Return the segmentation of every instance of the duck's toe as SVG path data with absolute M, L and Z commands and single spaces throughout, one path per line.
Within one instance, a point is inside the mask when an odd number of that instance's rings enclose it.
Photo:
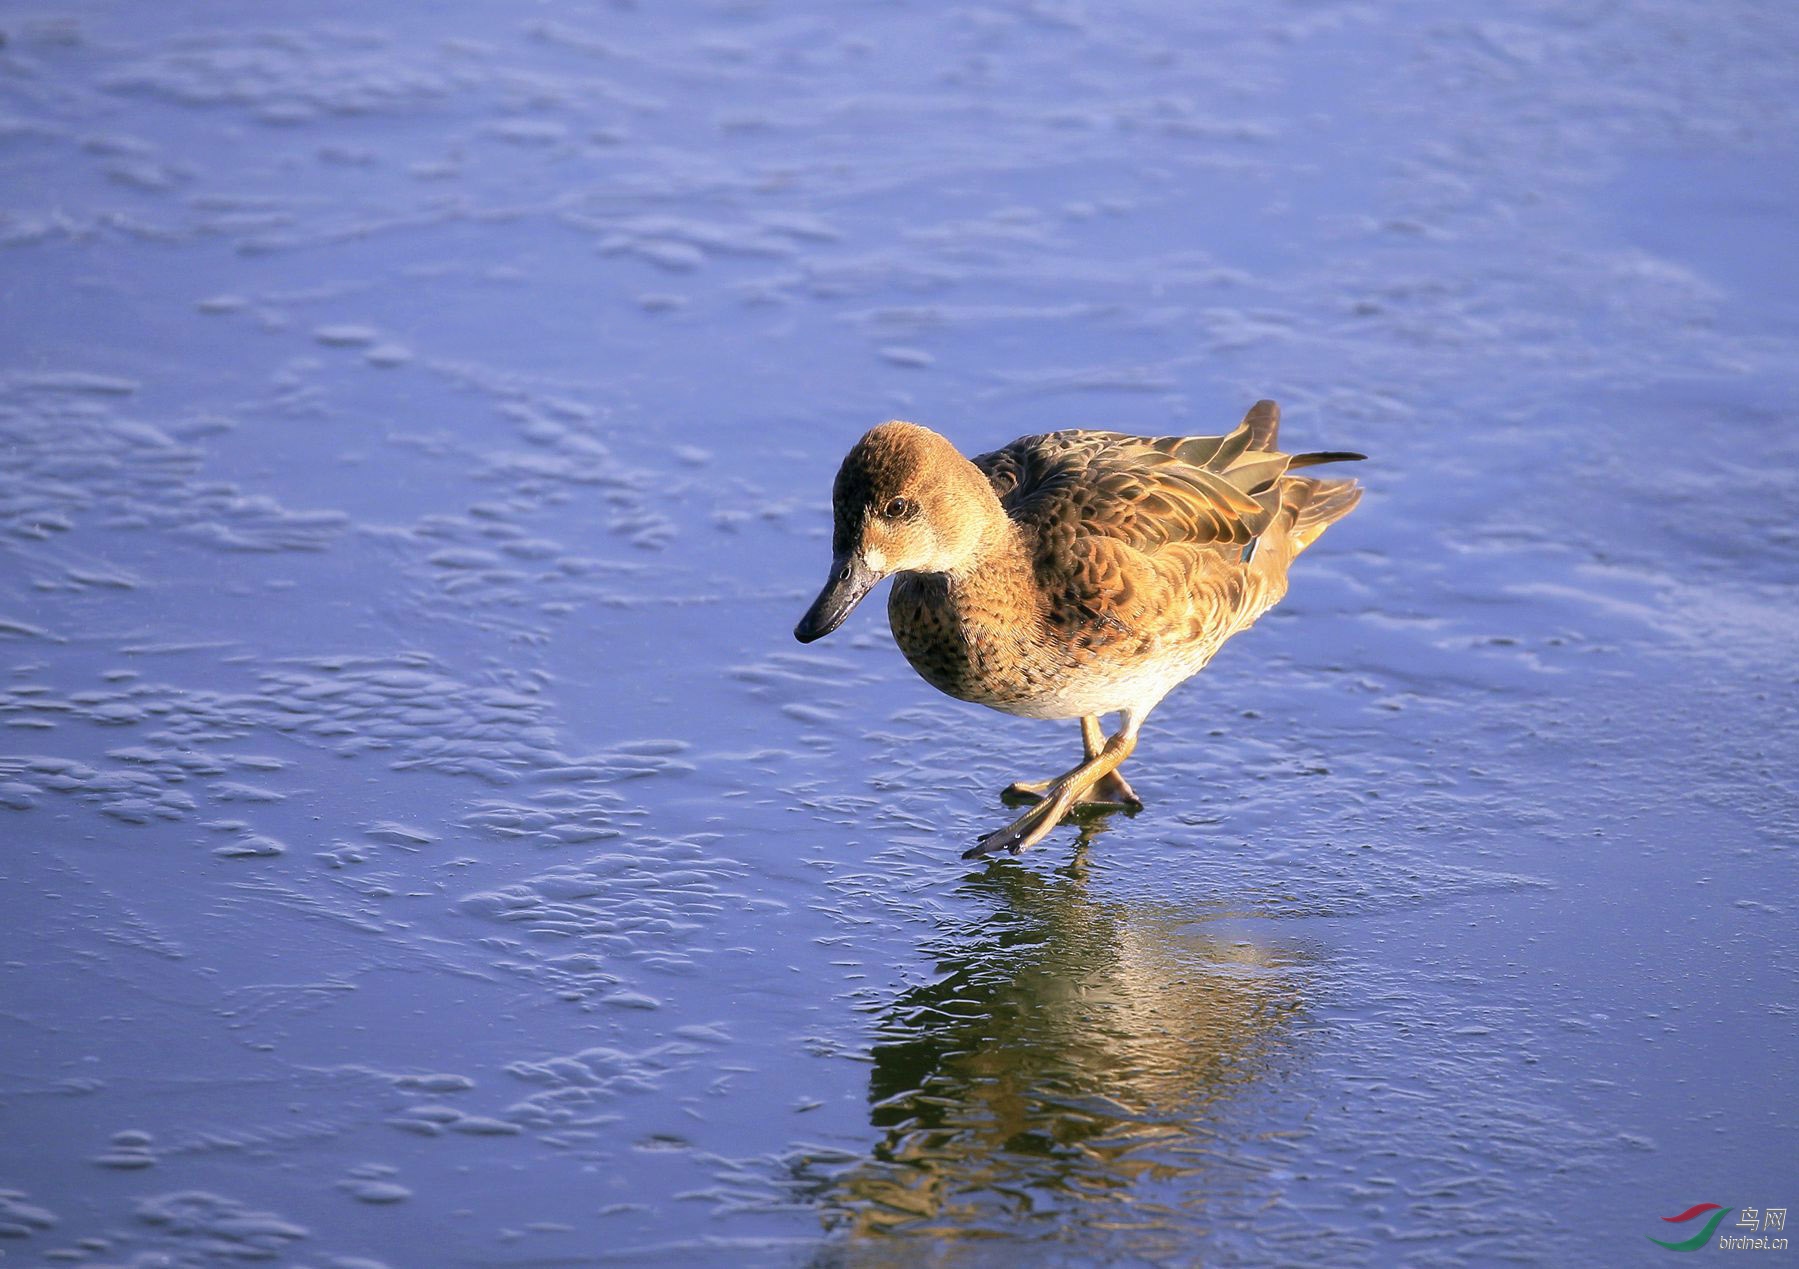
M 1075 809 L 1122 810 L 1133 813 L 1142 809 L 1145 804 L 1124 778 L 1113 771 L 1100 779 L 1075 803 Z M 1009 806 L 1020 806 L 1039 802 L 1049 794 L 1055 783 L 1051 780 L 1029 782 L 1015 782 L 1004 789 L 1000 795 L 1002 802 Z
M 1001 791 L 1000 798 L 1007 805 L 1023 805 L 1039 801 L 1046 796 L 1054 782 L 1050 780 L 1014 782 Z
M 1142 809 L 1144 804 L 1129 783 L 1115 771 L 1102 776 L 1083 797 L 1078 805 L 1118 807 L 1133 813 Z
M 1061 816 L 1054 813 L 1053 803 L 1045 801 L 1038 804 L 1007 826 L 981 836 L 974 847 L 962 856 L 969 859 L 979 858 L 1005 851 L 1016 854 L 1038 842 L 1060 822 Z

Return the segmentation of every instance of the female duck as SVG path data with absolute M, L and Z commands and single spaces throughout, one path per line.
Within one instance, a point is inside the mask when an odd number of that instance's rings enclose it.
M 794 632 L 805 643 L 831 633 L 880 579 L 895 574 L 888 614 L 896 643 L 921 677 L 950 695 L 1024 717 L 1081 719 L 1085 761 L 1051 782 L 1013 785 L 1007 792 L 1042 799 L 1009 826 L 983 836 L 968 856 L 1030 847 L 1079 803 L 1142 806 L 1116 768 L 1131 754 L 1143 719 L 1173 687 L 1201 669 L 1228 638 L 1251 624 L 1285 594 L 1291 560 L 1360 500 L 1356 482 L 1289 475 L 1293 469 L 1364 456 L 1340 451 L 1289 456 L 1275 450 L 1280 410 L 1263 400 L 1227 436 L 1150 438 L 1095 431 L 1066 431 L 1024 438 L 971 460 L 927 428 L 895 420 L 872 429 L 851 449 L 836 477 L 831 577 Z M 1122 715 L 1119 730 L 1104 739 L 1099 719 L 1110 712 Z

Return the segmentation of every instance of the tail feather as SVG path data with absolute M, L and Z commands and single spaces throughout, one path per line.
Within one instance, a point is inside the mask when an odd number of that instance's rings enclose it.
M 1300 468 L 1334 462 L 1351 461 L 1363 461 L 1368 457 L 1361 453 L 1346 451 L 1324 451 L 1301 454 L 1292 456 L 1288 464 L 1289 469 Z
M 1267 512 L 1277 512 L 1288 520 L 1288 539 L 1295 554 L 1309 546 L 1331 524 L 1349 514 L 1360 500 L 1362 489 L 1353 479 L 1324 479 L 1286 475 L 1291 471 L 1324 464 L 1364 460 L 1366 455 L 1351 451 L 1319 451 L 1287 456 L 1276 451 L 1281 413 L 1277 402 L 1265 398 L 1254 403 L 1231 438 L 1248 437 L 1244 450 L 1231 453 L 1222 475 L 1241 492 L 1259 502 Z M 1245 563 L 1253 556 L 1254 541 L 1244 554 Z
M 1276 444 L 1280 419 L 1280 408 L 1274 400 L 1264 399 L 1256 402 L 1245 415 L 1240 425 L 1249 429 L 1250 437 L 1248 449 L 1255 451 L 1272 451 Z
M 1362 495 L 1362 487 L 1351 479 L 1322 480 L 1310 478 L 1295 478 L 1282 481 L 1282 508 L 1293 516 L 1290 538 L 1296 543 L 1296 550 L 1303 550 L 1319 537 L 1329 525 L 1349 514 L 1358 503 Z

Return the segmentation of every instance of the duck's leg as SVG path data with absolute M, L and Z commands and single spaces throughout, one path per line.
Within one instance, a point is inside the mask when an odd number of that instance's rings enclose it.
M 1115 768 L 1100 776 L 1079 800 L 1079 805 L 1118 806 L 1133 812 L 1141 810 L 1144 804 L 1126 780 Z M 1105 740 L 1098 716 L 1087 716 L 1082 719 L 1083 742 L 1086 758 L 1090 762 L 1101 754 Z M 1136 724 L 1131 724 L 1128 728 L 1132 736 L 1132 748 L 1135 742 Z
M 1017 853 L 1040 840 L 1102 780 L 1115 771 L 1134 749 L 1139 720 L 1127 714 L 1119 732 L 1104 742 L 1097 753 L 1050 784 L 1042 800 L 1007 827 L 982 836 L 974 847 L 965 853 L 964 858 L 975 858 L 1003 850 Z
M 1122 776 L 1114 770 L 1099 779 L 1077 804 L 1084 807 L 1123 809 L 1134 812 L 1143 808 L 1142 801 Z M 1001 793 L 1002 800 L 1008 803 L 1038 801 L 1046 796 L 1056 780 L 1044 780 L 1028 782 L 1015 782 Z M 1083 716 L 1081 720 L 1084 756 L 1089 763 L 1100 754 L 1104 739 L 1099 716 Z

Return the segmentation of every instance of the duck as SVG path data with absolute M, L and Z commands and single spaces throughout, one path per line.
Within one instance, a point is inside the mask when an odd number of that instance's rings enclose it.
M 1363 487 L 1352 479 L 1292 474 L 1318 465 L 1363 460 L 1350 450 L 1286 454 L 1277 449 L 1281 410 L 1273 400 L 1260 400 L 1228 434 L 1157 437 L 1078 429 L 1027 436 L 971 459 L 929 427 L 894 419 L 869 429 L 850 449 L 834 478 L 831 572 L 793 632 L 805 644 L 834 632 L 881 580 L 892 577 L 888 621 L 899 651 L 924 681 L 952 697 L 1025 718 L 1080 721 L 1083 761 L 1053 779 L 1012 784 L 1002 796 L 1030 806 L 1011 823 L 979 837 L 963 858 L 1023 852 L 1079 808 L 1141 810 L 1143 803 L 1118 769 L 1134 753 L 1142 723 L 1171 690 L 1204 668 L 1224 643 L 1253 624 L 1285 595 L 1292 561 L 1359 504 Z

